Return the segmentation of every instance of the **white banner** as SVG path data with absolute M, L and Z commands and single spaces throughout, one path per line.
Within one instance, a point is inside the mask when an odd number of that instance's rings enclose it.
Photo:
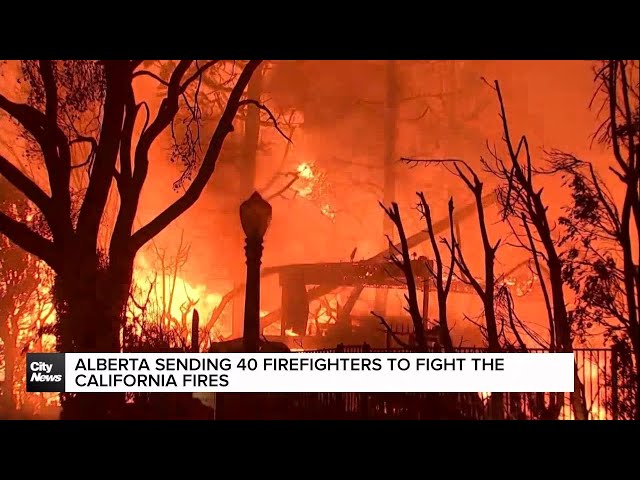
M 220 354 L 77 354 L 64 354 L 64 391 L 69 392 L 521 392 L 568 392 L 574 390 L 574 359 L 572 353 L 448 354 L 399 353 L 362 353 Z M 44 363 L 34 364 L 34 373 L 36 381 L 44 381 L 47 369 Z

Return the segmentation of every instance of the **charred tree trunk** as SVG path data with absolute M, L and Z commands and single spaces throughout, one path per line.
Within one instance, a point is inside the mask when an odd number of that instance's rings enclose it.
M 45 238 L 23 223 L 0 211 L 0 232 L 26 251 L 46 262 L 56 273 L 54 294 L 58 318 L 58 350 L 64 352 L 120 352 L 120 334 L 131 283 L 135 253 L 197 202 L 214 172 L 225 140 L 233 130 L 233 123 L 239 108 L 251 102 L 242 99 L 252 75 L 261 64 L 261 60 L 249 60 L 237 78 L 197 171 L 182 194 L 145 225 L 133 232 L 133 225 L 149 169 L 151 147 L 173 123 L 187 98 L 191 86 L 219 61 L 208 61 L 200 66 L 193 60 L 180 60 L 173 68 L 167 81 L 161 81 L 167 90 L 155 116 L 149 114 L 140 135 L 133 136 L 141 110 L 133 91 L 133 78 L 150 72 L 137 70 L 144 61 L 106 60 L 84 64 L 95 76 L 87 78 L 85 69 L 69 75 L 63 74 L 50 60 L 40 60 L 37 65 L 42 86 L 29 80 L 32 88 L 40 89 L 45 111 L 28 104 L 15 103 L 0 93 L 0 109 L 10 115 L 34 138 L 40 149 L 49 179 L 51 195 L 47 194 L 12 163 L 0 156 L 0 175 L 6 178 L 40 209 L 49 228 L 52 239 Z M 66 418 L 105 417 L 116 411 L 117 404 L 125 397 L 119 395 L 112 406 L 109 402 L 110 396 L 80 395 L 76 399 L 64 398 Z M 89 178 L 79 209 L 72 208 L 71 173 L 73 168 L 83 166 L 72 162 L 71 145 L 78 142 L 91 142 Z M 92 93 L 80 91 L 89 88 L 103 92 L 99 107 L 100 128 L 96 139 L 78 134 L 74 117 L 83 118 L 85 103 L 91 102 Z M 109 250 L 98 253 L 98 242 L 114 180 L 119 197 L 118 212 L 110 236 Z M 82 98 L 77 106 L 67 105 L 72 111 L 60 112 L 61 92 L 65 92 L 66 98 Z M 65 125 L 60 124 L 62 117 L 70 117 Z M 68 130 L 75 132 L 72 139 L 67 136 Z
M 431 272 L 435 284 L 438 304 L 438 316 L 439 338 L 444 348 L 446 353 L 453 353 L 454 349 L 448 325 L 447 308 L 447 301 L 453 277 L 453 271 L 455 263 L 455 249 L 450 249 L 451 260 L 447 274 L 447 281 L 444 280 L 444 266 L 433 224 L 430 208 L 424 194 L 418 193 L 423 215 L 425 220 L 435 261 L 435 271 Z M 450 227 L 450 240 L 452 246 L 458 241 L 454 232 L 454 224 L 453 215 L 454 207 L 452 198 L 450 198 L 448 205 L 448 215 Z
M 623 256 L 623 278 L 628 315 L 629 335 L 635 363 L 635 409 L 634 416 L 636 420 L 640 419 L 640 365 L 638 361 L 640 357 L 640 317 L 638 307 L 640 303 L 640 269 L 635 265 L 631 238 L 632 210 L 632 205 L 638 202 L 638 181 L 629 180 L 622 210 L 621 221 L 620 243 Z
M 282 288 L 282 302 L 281 335 L 287 335 L 287 331 L 292 332 L 297 336 L 305 336 L 306 334 L 309 315 L 309 299 L 307 293 L 305 281 L 303 276 L 294 274 L 283 277 L 281 282 Z
M 64 352 L 101 353 L 117 353 L 121 351 L 120 337 L 125 318 L 125 311 L 132 281 L 133 265 L 133 257 L 114 258 L 109 265 L 101 265 L 96 255 L 90 260 L 69 262 L 63 271 L 55 277 L 54 293 L 58 319 L 58 351 Z M 112 418 L 119 415 L 124 404 L 124 394 L 75 394 L 77 395 L 62 395 L 63 419 Z
M 509 155 L 509 165 L 498 159 L 497 169 L 493 170 L 506 184 L 500 194 L 505 216 L 512 215 L 515 210 L 521 212 L 523 225 L 531 246 L 538 242 L 542 245 L 544 253 L 541 257 L 545 260 L 549 273 L 552 307 L 549 315 L 559 350 L 564 353 L 573 353 L 572 325 L 567 310 L 563 287 L 562 264 L 552 233 L 552 228 L 547 217 L 547 209 L 542 199 L 543 189 L 537 189 L 533 183 L 533 169 L 528 141 L 523 134 L 516 148 L 512 141 L 504 102 L 499 84 L 495 81 L 495 89 L 498 97 L 505 144 Z M 584 393 L 584 386 L 579 378 L 577 365 L 574 361 L 575 381 L 575 390 L 569 395 L 576 420 L 584 420 L 588 419 Z M 532 248 L 535 262 L 539 254 Z M 521 155 L 527 157 L 523 163 L 520 159 Z
M 573 341 L 571 329 L 571 324 L 566 307 L 563 287 L 564 283 L 562 276 L 562 262 L 558 256 L 555 244 L 551 236 L 551 231 L 546 221 L 546 216 L 533 214 L 530 219 L 539 235 L 545 251 L 551 292 L 553 319 L 553 324 L 555 331 L 555 339 L 562 353 L 573 353 Z M 570 394 L 570 400 L 576 420 L 588 420 L 588 415 L 584 393 L 584 386 L 578 374 L 578 365 L 574 362 L 575 378 L 575 389 Z M 541 205 L 534 212 L 547 211 L 541 204 L 540 197 L 534 197 Z
M 482 297 L 485 321 L 487 332 L 488 348 L 490 353 L 499 353 L 502 349 L 500 343 L 497 325 L 495 306 L 495 277 L 494 268 L 496 252 L 500 242 L 499 240 L 495 245 L 492 245 L 489 239 L 484 209 L 482 202 L 482 185 L 476 178 L 475 185 L 480 185 L 474 192 L 475 197 L 478 210 L 478 216 L 483 246 L 485 261 L 485 285 Z M 494 392 L 489 399 L 492 419 L 504 419 L 504 397 L 502 393 L 498 392 Z
M 383 205 L 389 205 L 396 201 L 396 177 L 395 170 L 399 93 L 398 67 L 396 60 L 389 60 L 386 64 L 386 90 L 384 106 L 384 161 L 383 200 Z M 375 310 L 385 316 L 388 294 L 388 289 L 376 289 Z M 394 225 L 388 215 L 384 215 L 382 227 L 384 236 L 388 236 L 393 241 L 395 232 Z

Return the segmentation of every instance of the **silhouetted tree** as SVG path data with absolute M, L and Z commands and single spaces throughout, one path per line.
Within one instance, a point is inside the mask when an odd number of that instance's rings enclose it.
M 413 324 L 416 346 L 423 351 L 427 349 L 427 340 L 423 315 L 422 315 L 419 307 L 416 280 L 411 262 L 411 258 L 406 234 L 404 228 L 398 204 L 393 202 L 390 207 L 386 207 L 381 201 L 380 205 L 395 227 L 399 238 L 400 247 L 395 246 L 391 237 L 387 237 L 389 244 L 389 260 L 402 272 L 406 282 L 407 292 L 404 297 L 408 305 L 404 308 L 409 314 Z M 383 324 L 388 331 L 392 332 L 391 328 L 386 322 L 381 314 L 372 312 Z
M 60 351 L 96 351 L 111 352 L 120 350 L 120 332 L 130 288 L 135 254 L 144 245 L 196 202 L 213 173 L 225 139 L 233 130 L 233 122 L 239 107 L 255 101 L 243 99 L 243 95 L 253 73 L 262 61 L 246 61 L 232 89 L 205 151 L 200 155 L 188 146 L 186 155 L 177 144 L 177 151 L 185 165 L 185 181 L 193 178 L 180 196 L 149 222 L 134 232 L 133 225 L 143 187 L 149 171 L 151 146 L 171 127 L 179 112 L 186 110 L 193 112 L 198 100 L 198 89 L 194 87 L 205 71 L 218 62 L 183 60 L 176 63 L 164 85 L 165 93 L 157 113 L 153 116 L 147 104 L 136 100 L 133 86 L 143 61 L 22 61 L 22 77 L 29 86 L 29 98 L 24 102 L 15 101 L 0 93 L 0 108 L 11 116 L 36 147 L 46 168 L 49 193 L 7 159 L 0 156 L 0 173 L 42 212 L 48 228 L 47 234 L 39 234 L 8 212 L 0 212 L 0 232 L 31 254 L 43 260 L 54 270 L 59 347 Z M 107 251 L 98 251 L 98 237 L 107 199 L 114 182 L 117 189 L 119 204 Z M 88 168 L 88 185 L 76 201 L 70 185 L 71 172 L 83 164 Z M 90 157 L 80 164 L 74 159 L 72 145 L 86 142 L 92 147 Z M 107 406 L 95 400 L 92 405 L 97 413 L 104 413 Z M 139 135 L 134 134 L 136 122 L 142 118 L 143 128 Z M 84 129 L 86 116 L 92 116 L 96 121 Z
M 455 262 L 455 250 L 450 257 L 450 264 L 446 272 L 438 245 L 438 241 L 446 242 L 444 239 L 439 239 L 433 225 L 430 208 L 423 193 L 419 192 L 417 195 L 420 201 L 418 208 L 426 224 L 426 228 L 435 258 L 434 263 L 435 271 L 427 262 L 427 267 L 435 285 L 438 301 L 439 322 L 437 328 L 439 341 L 448 353 L 454 351 L 448 324 L 446 303 L 453 278 L 453 269 Z M 389 242 L 390 260 L 403 272 L 408 292 L 405 296 L 407 303 L 406 311 L 410 312 L 415 332 L 417 323 L 424 330 L 424 311 L 421 317 L 417 299 L 417 286 L 410 260 L 411 256 L 409 243 L 406 234 L 398 205 L 393 202 L 390 209 L 380 203 L 385 213 L 390 219 L 398 232 L 400 242 L 395 246 L 391 237 L 387 237 Z M 453 207 L 453 199 L 449 203 L 449 220 L 450 240 L 451 244 L 455 244 L 456 240 L 454 232 Z M 380 320 L 387 331 L 393 334 L 393 330 L 386 322 L 380 311 L 373 314 Z M 418 334 L 416 338 L 419 347 L 426 348 L 426 331 L 425 333 L 425 345 L 420 344 Z M 429 294 L 425 290 L 424 295 Z
M 491 151 L 493 162 L 483 161 L 484 167 L 501 181 L 497 190 L 502 209 L 502 219 L 508 223 L 520 246 L 530 253 L 539 279 L 545 302 L 549 323 L 550 341 L 550 350 L 568 353 L 573 352 L 573 340 L 572 319 L 567 309 L 562 271 L 563 264 L 558 246 L 559 240 L 555 236 L 547 214 L 547 207 L 542 198 L 543 188 L 538 188 L 534 182 L 535 169 L 532 163 L 527 137 L 523 134 L 516 146 L 512 140 L 504 103 L 499 84 L 496 80 L 495 87 L 499 102 L 504 142 L 508 153 L 505 161 L 495 149 Z M 576 364 L 575 373 L 575 390 L 570 396 L 575 418 L 581 420 L 587 420 L 587 411 L 584 396 L 584 388 L 578 376 L 578 369 Z M 542 271 L 542 264 L 546 265 L 550 285 L 548 286 Z
M 455 257 L 455 250 L 450 250 L 450 262 L 446 272 L 438 243 L 438 239 L 434 230 L 431 210 L 424 194 L 421 191 L 418 195 L 420 201 L 418 208 L 425 221 L 434 257 L 435 272 L 432 268 L 431 274 L 435 284 L 438 303 L 438 312 L 440 339 L 446 352 L 452 352 L 454 351 L 449 329 L 447 314 L 447 301 L 454 275 Z M 456 244 L 455 226 L 453 216 L 454 207 L 453 198 L 450 198 L 448 205 L 448 215 L 450 227 L 450 245 Z
M 496 320 L 494 299 L 496 283 L 494 268 L 496 253 L 502 240 L 499 240 L 494 244 L 490 240 L 488 233 L 483 199 L 484 195 L 484 184 L 470 166 L 464 161 L 455 159 L 435 160 L 426 160 L 404 159 L 409 162 L 423 163 L 427 165 L 432 164 L 453 165 L 453 174 L 460 178 L 473 195 L 476 207 L 484 255 L 484 287 L 474 276 L 464 258 L 459 242 L 450 243 L 445 240 L 445 242 L 452 253 L 455 263 L 462 275 L 463 280 L 469 283 L 482 301 L 484 309 L 486 336 L 490 352 L 501 352 L 500 340 Z
M 392 239 L 388 237 L 390 255 L 388 259 L 403 273 L 407 291 L 405 295 L 406 304 L 405 309 L 410 315 L 413 326 L 415 344 L 409 344 L 402 341 L 387 322 L 384 316 L 374 310 L 370 313 L 378 318 L 382 325 L 398 344 L 405 348 L 421 351 L 427 351 L 429 347 L 423 312 L 422 316 L 418 302 L 417 285 L 411 261 L 410 250 L 411 242 L 406 234 L 398 205 L 394 203 L 387 207 L 380 203 L 385 213 L 391 220 L 397 231 L 399 242 L 395 245 Z M 431 275 L 440 272 L 440 281 L 437 287 L 439 303 L 444 299 L 444 309 L 440 310 L 439 324 L 437 328 L 440 340 L 444 345 L 446 351 L 453 352 L 453 347 L 446 317 L 446 303 L 453 276 L 453 265 L 458 263 L 455 255 L 459 254 L 459 249 L 453 246 L 458 244 L 454 232 L 453 207 L 453 202 L 449 201 L 449 217 L 450 243 L 445 239 L 440 240 L 449 247 L 452 260 L 449 268 L 447 281 L 443 281 L 444 269 L 436 242 L 436 232 L 430 217 L 430 210 L 423 194 L 417 193 L 420 200 L 420 207 L 428 227 L 428 234 L 438 258 L 436 272 L 430 271 Z M 448 394 L 431 395 L 432 407 L 434 412 L 446 405 L 453 408 L 460 399 Z M 502 394 L 494 394 L 490 400 L 491 410 L 491 418 L 503 418 Z M 478 402 L 479 398 L 474 396 L 468 396 L 469 400 L 474 403 Z
M 638 265 L 637 243 L 640 238 L 639 198 L 640 184 L 640 126 L 638 100 L 638 61 L 611 60 L 603 62 L 597 69 L 598 95 L 602 96 L 604 102 L 602 110 L 606 113 L 606 119 L 596 133 L 600 142 L 610 146 L 615 164 L 609 167 L 621 184 L 621 206 L 610 189 L 591 163 L 580 160 L 573 155 L 557 151 L 551 152 L 549 173 L 562 173 L 572 195 L 572 203 L 560 221 L 567 230 L 561 242 L 567 247 L 563 254 L 563 270 L 564 278 L 577 295 L 576 307 L 572 313 L 579 329 L 586 330 L 596 323 L 604 326 L 607 337 L 620 346 L 618 351 L 629 350 L 621 344 L 629 343 L 631 354 L 628 366 L 634 377 L 632 392 L 625 392 L 624 398 L 630 405 L 633 418 L 640 419 L 640 376 L 638 369 L 640 358 L 640 271 Z
M 474 276 L 465 259 L 459 243 L 455 240 L 451 243 L 445 240 L 456 266 L 462 275 L 461 278 L 471 286 L 483 303 L 484 331 L 487 341 L 489 352 L 496 353 L 501 351 L 500 337 L 497 324 L 495 306 L 496 280 L 494 269 L 496 254 L 502 240 L 492 243 L 489 237 L 484 204 L 484 184 L 475 172 L 465 161 L 456 159 L 440 159 L 428 160 L 405 159 L 405 161 L 416 164 L 452 166 L 451 172 L 461 180 L 473 195 L 477 214 L 484 256 L 484 285 Z M 491 398 L 491 417 L 495 419 L 503 418 L 504 410 L 501 393 L 494 393 Z

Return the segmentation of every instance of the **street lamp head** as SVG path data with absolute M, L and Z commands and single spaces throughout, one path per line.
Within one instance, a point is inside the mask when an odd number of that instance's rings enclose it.
M 258 192 L 254 192 L 251 197 L 241 204 L 240 209 L 240 217 L 243 230 L 247 238 L 263 238 L 269 226 L 272 215 L 272 208 L 270 204 L 262 198 Z

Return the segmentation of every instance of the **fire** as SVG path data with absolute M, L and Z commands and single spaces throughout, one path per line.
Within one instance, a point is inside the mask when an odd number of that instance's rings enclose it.
M 177 272 L 177 268 L 173 265 L 168 268 L 162 264 L 158 268 L 150 262 L 145 254 L 140 254 L 137 258 L 134 270 L 133 281 L 135 288 L 132 301 L 130 303 L 130 320 L 140 316 L 146 314 L 145 320 L 151 322 L 164 329 L 173 330 L 185 341 L 190 341 L 191 327 L 191 316 L 196 308 L 200 316 L 200 328 L 204 327 L 208 322 L 212 314 L 223 298 L 222 294 L 210 291 L 205 285 L 193 285 Z M 211 333 L 214 339 L 225 338 L 231 333 L 231 319 L 222 315 L 213 328 Z M 140 325 L 135 329 L 140 333 Z
M 492 393 L 493 392 L 480 392 L 479 395 L 482 401 L 484 402 L 488 400 L 491 397 Z
M 323 172 L 319 172 L 313 163 L 303 162 L 296 167 L 297 180 L 292 187 L 298 196 L 305 199 L 312 200 L 320 203 L 319 207 L 322 215 L 335 222 L 336 215 L 336 211 L 328 202 L 324 201 L 325 193 L 327 187 L 326 176 Z
M 336 214 L 332 207 L 328 204 L 324 204 L 321 208 L 321 213 L 333 221 L 335 221 Z
M 298 196 L 309 199 L 314 193 L 314 188 L 316 185 L 318 180 L 315 175 L 311 164 L 304 162 L 297 166 L 296 170 L 298 181 L 293 187 L 296 191 Z
M 300 336 L 298 334 L 293 331 L 293 329 L 288 329 L 285 331 L 285 335 L 287 336 L 294 337 Z
M 314 179 L 314 173 L 312 167 L 312 166 L 305 162 L 304 162 L 299 165 L 298 164 L 297 170 L 299 178 L 310 180 Z

